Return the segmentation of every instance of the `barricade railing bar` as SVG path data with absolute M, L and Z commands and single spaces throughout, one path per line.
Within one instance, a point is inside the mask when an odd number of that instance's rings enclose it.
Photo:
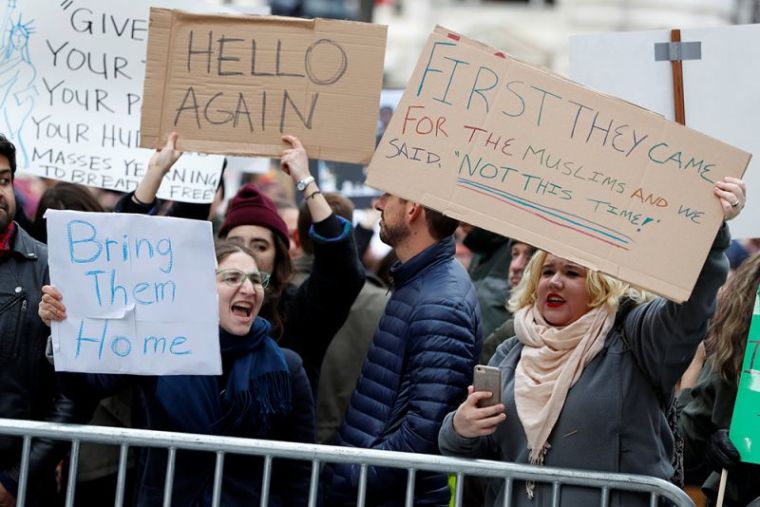
M 460 507 L 463 496 L 463 477 L 472 476 L 504 479 L 505 483 L 504 507 L 509 507 L 515 480 L 552 484 L 552 507 L 560 507 L 561 486 L 595 487 L 601 491 L 600 507 L 609 507 L 610 491 L 623 491 L 650 494 L 650 507 L 656 507 L 663 498 L 678 507 L 695 507 L 688 495 L 671 483 L 660 479 L 646 476 L 553 468 L 484 460 L 476 460 L 430 455 L 278 441 L 98 426 L 76 425 L 20 420 L 0 419 L 0 434 L 23 438 L 17 506 L 23 507 L 27 493 L 29 457 L 33 437 L 72 442 L 66 502 L 66 507 L 73 507 L 74 503 L 79 446 L 83 442 L 111 445 L 120 447 L 120 453 L 115 506 L 123 505 L 126 480 L 127 454 L 130 447 L 150 447 L 167 449 L 168 455 L 163 505 L 170 507 L 177 450 L 205 451 L 216 455 L 212 500 L 213 507 L 220 506 L 225 454 L 235 454 L 261 456 L 264 460 L 261 494 L 261 506 L 266 507 L 269 498 L 273 459 L 292 459 L 312 462 L 308 506 L 316 507 L 320 469 L 323 463 L 349 463 L 361 465 L 357 506 L 364 507 L 367 497 L 367 474 L 369 466 L 407 469 L 405 506 L 413 507 L 415 479 L 417 471 L 436 472 L 455 475 L 457 479 L 454 494 L 454 505 Z

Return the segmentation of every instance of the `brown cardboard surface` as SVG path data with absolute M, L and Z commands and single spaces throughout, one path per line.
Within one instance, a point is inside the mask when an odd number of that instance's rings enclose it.
M 429 38 L 402 99 L 370 163 L 367 184 L 405 198 L 415 200 L 455 218 L 531 244 L 680 302 L 689 296 L 723 216 L 718 199 L 713 195 L 713 182 L 725 176 L 742 176 L 749 162 L 749 154 L 624 101 L 592 91 L 545 70 L 525 64 L 483 44 L 438 26 Z
M 271 16 L 193 14 L 176 10 L 151 8 L 146 74 L 141 121 L 141 147 L 152 148 L 161 147 L 171 130 L 179 132 L 178 149 L 185 151 L 239 155 L 279 156 L 284 146 L 280 139 L 283 133 L 295 135 L 302 140 L 311 158 L 360 163 L 368 162 L 375 148 L 376 116 L 382 83 L 387 26 L 363 23 L 317 19 L 311 20 Z

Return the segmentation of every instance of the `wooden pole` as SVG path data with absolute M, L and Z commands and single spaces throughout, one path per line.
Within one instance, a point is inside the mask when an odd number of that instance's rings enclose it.
M 723 507 L 723 503 L 724 499 L 727 480 L 727 476 L 728 472 L 726 469 L 722 469 L 719 487 L 717 499 L 716 503 L 716 507 Z
M 672 66 L 673 80 L 675 115 L 675 121 L 681 125 L 685 125 L 684 87 L 683 78 L 683 68 L 681 59 L 675 59 L 671 61 Z M 671 42 L 681 42 L 681 36 L 680 29 L 671 29 Z

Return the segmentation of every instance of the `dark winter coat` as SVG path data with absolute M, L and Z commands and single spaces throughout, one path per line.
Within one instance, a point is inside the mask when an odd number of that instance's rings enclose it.
M 481 333 L 477 296 L 466 271 L 454 257 L 455 243 L 452 237 L 440 241 L 406 262 L 393 267 L 392 274 L 396 288 L 381 318 L 338 436 L 337 445 L 404 452 L 438 454 L 437 437 L 441 423 L 446 413 L 456 407 L 464 396 L 480 351 Z M 403 505 L 407 470 L 370 467 L 368 471 L 367 496 L 371 505 Z M 321 490 L 327 494 L 326 506 L 355 505 L 360 469 L 359 465 L 337 464 L 326 467 Z M 419 472 L 416 476 L 415 505 L 447 506 L 451 498 L 445 474 Z
M 463 244 L 473 252 L 473 257 L 468 271 L 476 289 L 481 310 L 481 319 L 484 337 L 488 337 L 499 326 L 512 315 L 506 310 L 506 303 L 509 293 L 509 267 L 511 260 L 511 248 L 512 243 L 510 239 L 483 229 L 474 228 L 464 239 Z
M 60 395 L 57 388 L 53 368 L 44 356 L 49 331 L 37 314 L 42 286 L 49 283 L 49 277 L 46 246 L 32 238 L 21 227 L 17 227 L 12 251 L 0 260 L 0 417 L 5 418 L 57 422 L 84 422 L 85 415 L 77 413 L 75 404 Z M 55 468 L 70 446 L 62 442 L 54 443 L 45 439 L 33 439 L 27 505 L 49 505 L 55 488 Z M 22 441 L 17 438 L 0 436 L 0 481 L 7 490 L 16 496 L 17 492 Z
M 161 431 L 186 432 L 187 428 L 179 427 L 167 413 L 172 408 L 163 405 L 157 395 L 157 377 L 144 377 L 128 375 L 86 374 L 62 374 L 67 394 L 82 401 L 111 395 L 129 385 L 135 386 L 142 400 L 142 409 L 138 414 L 142 420 L 134 422 L 136 427 Z M 289 414 L 272 417 L 268 439 L 311 443 L 315 441 L 314 406 L 311 390 L 298 354 L 282 348 L 291 376 L 293 410 Z M 172 496 L 172 506 L 204 507 L 211 504 L 216 454 L 207 452 L 177 451 Z M 259 504 L 264 459 L 251 456 L 227 454 L 224 461 L 221 505 L 233 507 L 245 507 Z M 310 462 L 274 460 L 269 506 L 307 506 Z M 136 506 L 141 507 L 154 507 L 162 505 L 167 461 L 167 450 L 159 448 L 144 448 L 137 469 L 141 475 L 137 478 Z M 247 436 L 242 433 L 226 436 Z M 171 381 L 172 377 L 165 377 L 166 381 Z
M 704 456 L 705 447 L 711 435 L 719 429 L 729 429 L 737 394 L 737 382 L 726 382 L 713 368 L 712 362 L 708 361 L 703 368 L 698 383 L 693 388 L 682 391 L 678 400 L 681 409 L 678 424 L 679 430 L 684 439 L 684 463 L 687 473 L 693 477 L 700 474 L 705 478 L 702 488 L 710 498 L 716 499 L 721 475 L 716 471 L 706 469 Z M 760 496 L 760 465 L 746 463 L 742 463 L 728 474 L 725 501 L 725 507 L 744 506 L 754 499 Z
M 514 318 L 510 318 L 484 339 L 481 355 L 481 364 L 488 364 L 495 353 L 499 345 L 508 339 L 515 336 L 514 325 Z

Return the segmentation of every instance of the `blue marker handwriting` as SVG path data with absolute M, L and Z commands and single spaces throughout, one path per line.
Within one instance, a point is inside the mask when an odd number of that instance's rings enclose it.
M 108 331 L 108 319 L 94 321 L 87 319 L 88 323 L 96 323 L 95 330 L 89 329 L 85 330 L 85 320 L 81 320 L 76 338 L 75 358 L 80 358 L 81 355 L 96 353 L 99 360 L 106 354 L 121 358 L 125 358 L 131 355 L 151 356 L 156 355 L 185 356 L 193 354 L 188 344 L 188 338 L 184 336 L 175 336 L 171 337 L 150 335 L 141 337 L 129 337 L 121 335 L 112 336 Z
M 92 269 L 84 271 L 84 287 L 92 291 L 99 306 L 112 305 L 129 307 L 133 304 L 148 305 L 163 303 L 175 303 L 177 295 L 177 283 L 166 275 L 172 274 L 174 266 L 174 252 L 171 238 L 131 237 L 127 234 L 123 234 L 121 239 L 100 236 L 96 225 L 83 219 L 73 219 L 66 224 L 66 237 L 68 248 L 68 261 L 74 265 L 91 265 Z M 143 279 L 135 281 L 131 275 L 133 268 L 139 266 Z M 155 275 L 151 276 L 150 270 L 155 268 Z

